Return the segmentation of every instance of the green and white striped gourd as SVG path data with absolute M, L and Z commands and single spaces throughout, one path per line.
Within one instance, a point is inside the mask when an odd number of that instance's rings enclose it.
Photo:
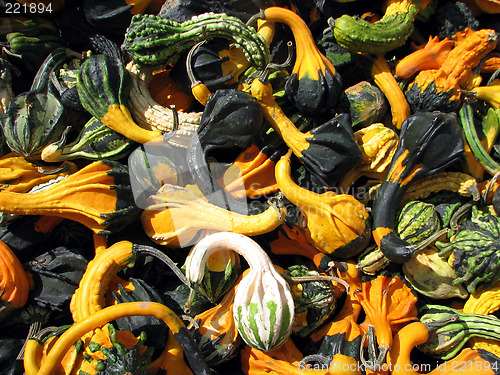
M 253 28 L 245 24 L 238 18 L 222 13 L 207 12 L 193 17 L 189 20 L 180 23 L 172 20 L 149 14 L 134 16 L 126 33 L 122 47 L 131 57 L 134 62 L 140 66 L 161 67 L 171 64 L 175 64 L 182 54 L 201 41 L 213 38 L 224 38 L 233 41 L 236 48 L 242 49 L 247 60 L 256 67 L 264 68 L 270 61 L 269 47 L 264 38 Z
M 241 234 L 229 232 L 220 232 L 206 236 L 191 249 L 185 264 L 187 278 L 196 286 L 200 284 L 203 278 L 206 261 L 214 253 L 224 250 L 231 250 L 243 256 L 250 267 L 248 274 L 241 280 L 236 292 L 233 305 L 234 313 L 233 317 L 239 333 L 244 341 L 251 347 L 264 351 L 269 351 L 278 347 L 288 339 L 292 331 L 292 325 L 294 318 L 294 300 L 289 285 L 275 268 L 266 252 L 251 238 Z

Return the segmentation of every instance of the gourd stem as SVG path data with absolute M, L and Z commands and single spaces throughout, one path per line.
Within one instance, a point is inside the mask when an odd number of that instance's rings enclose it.
M 434 233 L 430 236 L 416 245 L 413 249 L 415 253 L 425 248 L 430 245 L 440 237 L 448 233 L 450 229 L 448 228 L 444 228 Z
M 287 49 L 288 51 L 287 58 L 284 63 L 279 64 L 275 63 L 271 63 L 267 64 L 265 68 L 262 72 L 258 77 L 261 82 L 265 84 L 268 83 L 268 79 L 271 72 L 271 70 L 276 70 L 285 69 L 291 65 L 293 54 L 293 45 L 290 41 L 288 42 L 287 43 Z
M 28 333 L 27 334 L 26 339 L 17 357 L 16 356 L 16 360 L 21 360 L 23 359 L 26 346 L 26 343 L 31 339 L 35 337 L 41 330 L 42 325 L 42 321 L 41 319 L 32 323 L 29 327 Z
M 500 76 L 500 68 L 498 69 L 496 69 L 494 73 L 491 76 L 487 82 L 487 84 L 488 86 Z M 500 54 L 495 54 L 496 56 L 500 56 Z
M 282 275 L 288 282 L 294 284 L 298 284 L 304 282 L 318 281 L 329 280 L 334 281 L 341 284 L 345 287 L 346 292 L 349 292 L 350 288 L 350 285 L 344 280 L 340 278 L 333 276 L 324 275 L 308 276 L 297 276 L 293 277 L 286 274 Z
M 496 183 L 497 181 L 500 177 L 500 171 L 496 172 L 498 173 L 495 173 L 488 183 L 484 192 L 482 195 L 483 200 L 486 201 L 489 194 L 491 190 Z
M 259 19 L 265 20 L 266 18 L 265 14 L 264 9 L 260 9 L 260 11 L 249 18 L 249 19 L 246 23 L 247 26 L 249 26 L 255 22 Z
M 153 257 L 157 258 L 166 264 L 170 268 L 183 284 L 190 286 L 190 282 L 189 281 L 181 270 L 177 266 L 175 262 L 164 253 L 157 249 L 149 246 L 144 245 L 140 245 L 134 244 L 133 247 L 134 251 L 140 253 L 152 255 Z
M 465 214 L 475 205 L 472 203 L 466 203 L 458 208 L 452 216 L 450 220 L 450 226 L 451 230 L 455 231 L 458 230 L 459 226 L 458 222 L 463 216 Z
M 172 129 L 168 132 L 163 133 L 163 142 L 167 142 L 176 135 L 176 133 L 179 128 L 179 118 L 177 109 L 175 105 L 171 105 L 170 107 L 172 111 L 173 117 L 173 122 Z

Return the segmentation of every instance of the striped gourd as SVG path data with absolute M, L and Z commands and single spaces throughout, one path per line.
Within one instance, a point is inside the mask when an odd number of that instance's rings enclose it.
M 401 239 L 405 240 L 412 244 L 417 244 L 426 239 L 440 229 L 440 222 L 439 217 L 435 209 L 433 204 L 415 200 L 407 203 L 403 206 L 400 212 L 396 231 Z
M 265 251 L 252 239 L 244 235 L 228 232 L 220 232 L 206 236 L 193 247 L 185 262 L 187 278 L 195 285 L 199 285 L 203 278 L 205 263 L 212 254 L 222 250 L 232 250 L 243 256 L 250 266 L 248 274 L 242 278 L 236 292 L 233 305 L 235 322 L 239 333 L 243 340 L 251 347 L 264 351 L 269 351 L 278 347 L 288 339 L 292 331 L 292 325 L 294 318 L 294 301 L 289 285 L 277 271 Z
M 472 314 L 468 314 L 444 305 L 432 304 L 426 304 L 419 309 L 420 321 L 426 325 L 429 330 L 429 337 L 426 342 L 417 346 L 420 351 L 432 357 L 447 360 L 457 357 L 456 356 L 471 337 L 480 337 L 496 341 L 500 339 L 500 319 L 494 315 Z
M 78 71 L 76 85 L 83 108 L 110 128 L 122 134 L 126 137 L 138 143 L 146 143 L 161 137 L 162 133 L 159 131 L 153 131 L 142 128 L 133 119 L 126 105 L 127 99 L 130 93 L 131 80 L 128 72 L 120 61 L 103 54 L 97 54 L 91 56 L 84 61 Z
M 122 47 L 131 57 L 134 62 L 141 66 L 147 65 L 157 69 L 170 64 L 175 64 L 183 52 L 189 49 L 199 42 L 213 38 L 224 38 L 233 41 L 236 48 L 240 48 L 244 53 L 247 60 L 256 67 L 265 67 L 270 61 L 270 54 L 268 45 L 263 37 L 251 27 L 246 25 L 238 18 L 221 13 L 206 12 L 181 23 L 154 15 L 135 15 L 126 33 Z
M 104 125 L 99 119 L 93 117 L 84 125 L 77 138 L 72 142 L 66 145 L 66 138 L 69 128 L 63 134 L 60 140 L 49 145 L 44 148 L 41 153 L 41 160 L 48 162 L 56 162 L 81 158 L 89 160 L 100 160 L 104 159 L 113 160 L 117 160 L 125 156 L 131 151 L 131 147 L 135 144 L 132 140 Z

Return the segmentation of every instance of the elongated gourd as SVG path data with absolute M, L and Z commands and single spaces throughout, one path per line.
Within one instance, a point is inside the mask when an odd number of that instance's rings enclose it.
M 377 193 L 372 211 L 373 225 L 373 238 L 386 257 L 395 263 L 404 263 L 413 256 L 416 246 L 398 237 L 394 231 L 396 223 L 396 213 L 399 205 L 407 189 L 414 180 L 431 175 L 440 171 L 453 162 L 463 153 L 464 145 L 461 127 L 455 114 L 436 112 L 423 112 L 411 116 L 402 123 L 399 143 L 386 176 Z
M 155 242 L 164 246 L 173 247 L 181 247 L 194 243 L 202 237 L 213 232 L 226 231 L 244 234 L 249 236 L 253 236 L 266 233 L 275 229 L 282 223 L 286 215 L 286 209 L 280 199 L 270 199 L 270 205 L 264 212 L 254 215 L 247 215 L 234 212 L 210 203 L 203 197 L 186 188 L 174 185 L 165 184 L 156 194 L 150 197 L 151 204 L 141 213 L 141 221 L 146 234 Z
M 129 224 L 136 216 L 138 212 L 133 202 L 133 197 L 131 192 L 128 172 L 126 168 L 118 162 L 110 161 L 96 161 L 84 167 L 75 173 L 57 180 L 44 190 L 31 193 L 20 193 L 4 191 L 0 191 L 0 211 L 8 213 L 26 215 L 43 215 L 59 217 L 79 222 L 98 234 L 108 234 Z
M 174 110 L 161 105 L 153 99 L 149 87 L 149 83 L 152 78 L 152 70 L 147 68 L 142 68 L 130 61 L 126 66 L 131 79 L 131 86 L 130 93 L 127 100 L 127 105 L 135 121 L 142 127 L 150 131 L 170 132 L 174 129 L 175 123 L 175 117 Z M 169 143 L 181 147 L 187 147 L 189 140 L 196 132 L 199 126 L 202 112 L 186 112 L 178 111 L 177 114 L 178 123 L 176 127 L 175 136 L 169 139 Z
M 295 62 L 290 76 L 285 85 L 285 91 L 291 104 L 301 112 L 307 115 L 316 115 L 327 112 L 336 104 L 341 94 L 342 84 L 340 76 L 331 62 L 321 53 L 316 45 L 311 32 L 304 20 L 297 14 L 288 9 L 280 7 L 270 7 L 265 9 L 262 16 L 267 22 L 278 22 L 286 24 L 291 29 L 295 42 Z
M 397 64 L 395 68 L 395 75 L 399 78 L 404 79 L 409 78 L 414 74 L 422 70 L 431 69 L 439 69 L 441 65 L 451 50 L 454 46 L 453 40 L 446 38 L 440 41 L 438 36 L 433 37 L 429 36 L 428 42 L 423 46 L 417 50 L 401 59 Z
M 481 29 L 467 35 L 464 40 L 459 43 L 451 50 L 446 58 L 438 69 L 430 69 L 421 71 L 404 92 L 413 113 L 423 111 L 432 111 L 453 112 L 458 108 L 462 97 L 460 89 L 466 89 L 473 73 L 473 68 L 477 66 L 484 57 L 496 47 L 498 38 L 493 29 Z
M 256 67 L 265 67 L 270 60 L 269 47 L 264 38 L 253 29 L 237 18 L 223 13 L 208 12 L 195 16 L 191 19 L 181 23 L 154 15 L 135 15 L 126 33 L 122 49 L 129 53 L 135 63 L 141 66 L 147 65 L 155 69 L 164 67 L 169 64 L 174 65 L 184 51 L 188 50 L 196 44 L 208 38 L 222 38 L 232 40 L 236 47 L 243 50 L 246 58 Z
M 392 116 L 392 124 L 398 129 L 400 129 L 402 123 L 411 113 L 410 107 L 404 93 L 395 78 L 384 56 L 382 55 L 378 55 L 373 59 L 372 74 L 375 83 L 385 95 L 389 103 Z
M 122 63 L 118 60 L 110 57 L 104 54 L 99 54 L 91 56 L 84 61 L 78 71 L 76 85 L 82 106 L 93 116 L 99 119 L 102 123 L 121 134 L 134 141 L 140 143 L 146 143 L 162 137 L 162 132 L 144 129 L 135 122 L 127 106 L 127 101 L 130 91 L 130 78 Z
M 306 217 L 306 235 L 308 242 L 321 252 L 341 258 L 348 258 L 360 252 L 366 245 L 370 237 L 370 229 L 367 224 L 368 214 L 363 204 L 356 200 L 353 196 L 346 194 L 337 194 L 331 191 L 319 194 L 299 186 L 291 179 L 291 162 L 289 156 L 285 155 L 278 162 L 276 166 L 276 180 L 283 195 L 292 203 L 299 207 Z
M 171 309 L 164 305 L 156 302 L 128 302 L 110 306 L 93 314 L 85 320 L 74 324 L 69 328 L 58 338 L 49 352 L 39 366 L 36 363 L 30 362 L 26 365 L 27 375 L 53 375 L 55 369 L 71 346 L 88 332 L 100 327 L 114 320 L 131 315 L 152 316 L 162 320 L 169 328 L 180 344 L 187 359 L 190 365 L 197 374 L 204 375 L 209 375 L 211 371 L 203 360 L 198 347 L 191 337 L 184 323 Z M 37 346 L 42 345 L 35 339 L 31 339 L 30 350 L 36 352 Z
M 348 114 L 340 114 L 307 132 L 301 132 L 286 115 L 276 101 L 273 95 L 273 90 L 265 73 L 251 82 L 250 91 L 260 104 L 265 118 L 307 170 L 326 186 L 333 186 L 337 180 L 361 158 L 361 153 L 355 141 L 350 120 Z
M 389 0 L 383 17 L 379 20 L 373 23 L 360 18 L 344 14 L 335 20 L 331 18 L 327 21 L 333 29 L 335 38 L 340 45 L 352 52 L 359 52 L 371 54 L 384 54 L 404 44 L 413 31 L 414 27 L 414 20 L 419 8 L 420 1 L 408 0 Z
M 294 302 L 288 282 L 278 272 L 266 252 L 251 238 L 241 234 L 228 232 L 221 232 L 212 234 L 204 238 L 192 248 L 185 262 L 186 275 L 195 288 L 202 280 L 204 276 L 204 267 L 208 257 L 220 251 L 233 251 L 244 257 L 250 267 L 249 271 L 241 280 L 236 291 L 233 304 L 234 314 L 234 321 L 241 337 L 248 345 L 261 350 L 268 351 L 276 348 L 283 344 L 291 334 L 294 315 Z

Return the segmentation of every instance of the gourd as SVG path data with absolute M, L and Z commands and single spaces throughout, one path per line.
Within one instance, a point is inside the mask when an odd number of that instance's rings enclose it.
M 342 90 L 342 80 L 332 63 L 320 52 L 306 23 L 300 16 L 288 9 L 279 7 L 269 7 L 256 17 L 260 17 L 269 22 L 278 22 L 286 24 L 291 29 L 295 42 L 295 62 L 291 73 L 285 84 L 285 92 L 290 103 L 300 112 L 306 115 L 316 115 L 330 111 L 336 105 Z
M 92 117 L 85 124 L 74 141 L 67 144 L 67 134 L 70 128 L 66 128 L 59 140 L 44 147 L 41 152 L 40 159 L 46 162 L 59 162 L 81 158 L 89 160 L 101 160 L 105 159 L 112 160 L 117 160 L 122 158 L 127 155 L 131 147 L 135 142 L 123 135 L 113 130 L 102 123 L 99 119 Z
M 38 165 L 29 161 L 23 157 L 10 153 L 0 157 L 0 191 L 5 191 L 21 193 L 26 193 L 37 187 L 38 185 L 42 185 L 60 177 L 69 175 L 77 171 L 77 166 L 71 162 L 65 162 L 59 165 L 47 166 L 42 170 Z
M 181 54 L 206 38 L 222 38 L 232 40 L 236 47 L 243 50 L 246 58 L 255 67 L 264 67 L 270 60 L 269 48 L 263 37 L 252 28 L 246 25 L 238 18 L 222 13 L 208 12 L 195 16 L 191 19 L 181 23 L 154 15 L 135 15 L 128 27 L 122 47 L 131 57 L 133 62 L 141 66 L 149 66 L 153 69 L 163 68 L 168 65 L 175 65 Z
M 290 337 L 294 315 L 294 302 L 289 285 L 284 278 L 280 275 L 263 249 L 252 239 L 242 234 L 227 232 L 222 232 L 209 235 L 196 244 L 191 250 L 186 259 L 185 265 L 186 275 L 195 289 L 203 278 L 203 269 L 208 257 L 221 250 L 229 250 L 234 251 L 245 258 L 249 265 L 249 271 L 241 280 L 236 291 L 233 304 L 235 324 L 242 339 L 250 346 L 261 350 L 268 351 L 279 347 Z
M 172 70 L 164 70 L 153 73 L 148 84 L 149 91 L 153 100 L 162 106 L 169 108 L 173 106 L 179 111 L 184 112 L 189 112 L 189 111 L 193 105 L 193 99 L 181 89 L 171 76 Z
M 400 238 L 413 244 L 417 244 L 424 241 L 438 231 L 441 226 L 440 220 L 435 208 L 434 204 L 421 201 L 409 201 L 400 210 L 396 228 L 396 232 Z
M 209 299 L 212 303 L 216 303 L 222 299 L 236 284 L 241 273 L 241 265 L 239 257 L 234 252 L 228 251 L 224 252 L 222 251 L 212 256 L 206 262 L 204 271 L 205 275 L 199 289 L 203 295 Z
M 155 194 L 164 184 L 181 185 L 190 183 L 191 179 L 183 171 L 188 169 L 184 154 L 179 152 L 179 148 L 168 142 L 159 146 L 139 145 L 128 155 L 128 165 L 131 185 L 134 196 L 135 204 L 142 209 L 146 208 L 149 204 L 147 200 L 150 196 Z
M 345 269 L 337 271 L 338 276 L 349 284 L 350 288 L 346 291 L 345 300 L 340 309 L 331 320 L 322 327 L 311 333 L 309 337 L 312 341 L 313 345 L 318 348 L 314 352 L 318 355 L 324 356 L 328 359 L 331 355 L 340 354 L 353 358 L 359 363 L 360 359 L 360 346 L 362 337 L 364 333 L 359 324 L 359 320 L 362 310 L 361 306 L 354 294 L 361 288 L 362 273 L 353 261 L 347 260 Z
M 398 78 L 403 79 L 409 78 L 413 75 L 420 71 L 430 69 L 439 69 L 454 46 L 453 40 L 446 38 L 441 40 L 436 36 L 429 36 L 429 39 L 425 45 L 421 46 L 415 51 L 404 57 L 396 64 L 394 73 Z
M 183 247 L 194 243 L 206 235 L 218 231 L 228 231 L 253 236 L 269 232 L 277 228 L 284 221 L 286 214 L 286 209 L 279 198 L 270 198 L 268 207 L 261 214 L 249 215 L 237 213 L 210 203 L 200 194 L 186 188 L 166 183 L 157 193 L 149 198 L 149 204 L 141 215 L 142 226 L 148 236 L 155 242 L 163 246 L 174 247 Z
M 37 71 L 30 88 L 27 92 L 20 94 L 11 100 L 1 121 L 6 143 L 11 151 L 34 160 L 39 160 L 42 149 L 47 145 L 59 139 L 66 128 L 69 120 L 69 113 L 56 95 L 49 90 L 51 73 L 68 60 L 71 53 L 64 48 L 60 47 L 52 51 L 45 59 Z
M 383 17 L 378 21 L 371 23 L 363 19 L 345 14 L 336 19 L 328 18 L 328 24 L 333 30 L 335 38 L 340 45 L 352 52 L 358 52 L 370 54 L 384 54 L 404 44 L 413 31 L 414 27 L 414 19 L 421 5 L 420 1 L 402 0 L 390 0 L 385 4 L 386 8 Z
M 30 91 L 14 98 L 9 105 L 6 113 L 1 119 L 1 123 L 6 142 L 11 151 L 18 155 L 26 157 L 32 160 L 39 160 L 41 152 L 45 146 L 57 140 L 61 135 L 66 126 L 69 116 L 68 112 L 60 102 L 53 94 L 47 93 L 39 93 L 35 91 Z
M 39 69 L 48 55 L 54 50 L 60 47 L 64 47 L 64 42 L 56 30 L 43 24 L 31 23 L 29 26 L 21 30 L 8 33 L 5 38 L 8 45 L 7 49 L 10 53 L 9 59 L 19 59 L 19 63 L 30 73 L 35 74 Z
M 460 123 L 463 129 L 464 137 L 470 153 L 466 155 L 466 164 L 471 173 L 479 178 L 483 178 L 483 172 L 486 171 L 493 176 L 500 170 L 500 164 L 489 155 L 492 149 L 499 132 L 500 116 L 500 111 L 489 108 L 486 114 L 480 121 L 480 126 L 482 131 L 480 136 L 476 127 L 478 124 L 473 107 L 468 101 L 464 101 L 458 112 Z
M 373 276 L 383 269 L 387 267 L 390 263 L 389 259 L 385 257 L 379 247 L 374 244 L 366 248 L 358 255 L 356 267 L 360 270 L 365 274 Z
M 388 366 L 395 369 L 390 374 L 399 375 L 418 375 L 422 372 L 414 370 L 414 364 L 410 356 L 413 350 L 426 342 L 429 338 L 429 330 L 425 324 L 421 322 L 411 322 L 396 333 L 394 337 L 394 343 L 392 348 L 388 355 Z M 449 360 L 440 364 L 433 370 L 427 373 L 429 375 L 446 375 L 460 368 L 467 369 L 467 374 L 482 375 L 492 375 L 496 372 L 498 357 L 484 350 L 475 350 L 468 348 L 464 348 L 456 356 Z
M 194 339 L 198 344 L 206 362 L 210 365 L 214 366 L 231 359 L 231 358 L 239 347 L 242 341 L 234 320 L 234 300 L 237 289 L 243 277 L 250 271 L 247 269 L 238 278 L 232 287 L 217 305 L 194 316 L 197 327 L 192 329 Z M 230 250 L 212 254 L 211 257 L 217 257 L 220 253 L 228 252 L 233 254 L 239 258 L 239 255 Z
M 364 205 L 348 194 L 337 194 L 332 191 L 319 194 L 301 187 L 295 183 L 291 177 L 291 163 L 289 155 L 285 155 L 278 162 L 276 166 L 276 180 L 281 192 L 289 201 L 297 206 L 305 215 L 306 238 L 310 244 L 323 253 L 341 258 L 348 258 L 358 253 L 365 247 L 370 236 L 370 228 L 367 222 L 369 216 Z
M 116 330 L 112 324 L 107 324 L 109 339 L 112 345 L 111 347 L 101 346 L 97 347 L 99 344 L 94 345 L 91 350 L 102 353 L 104 360 L 98 360 L 95 366 L 98 371 L 95 375 L 117 374 L 133 373 L 140 374 L 150 374 L 149 367 L 153 353 L 153 348 L 149 348 L 144 345 L 146 340 L 147 335 L 143 332 L 138 336 L 139 341 L 130 348 L 128 348 L 118 341 Z M 80 368 L 79 372 L 83 372 L 85 369 Z
M 399 130 L 403 121 L 409 117 L 411 113 L 410 106 L 401 88 L 395 78 L 384 56 L 380 54 L 371 59 L 373 60 L 371 71 L 374 82 L 379 87 L 386 97 L 389 103 L 392 118 L 391 119 L 392 124 Z
M 148 246 L 135 244 L 129 241 L 124 240 L 115 243 L 108 247 L 99 250 L 94 257 L 88 264 L 86 270 L 81 279 L 78 287 L 72 297 L 70 305 L 73 321 L 77 323 L 83 321 L 95 313 L 106 307 L 106 292 L 111 281 L 118 273 L 128 267 L 132 267 L 138 256 L 142 254 L 146 254 L 151 255 L 163 261 L 167 266 L 171 267 L 172 263 L 167 256 L 155 249 Z M 185 282 L 185 277 L 181 279 Z
M 329 276 L 322 274 L 314 269 L 310 269 L 303 265 L 292 265 L 285 270 L 284 276 L 289 282 L 296 306 L 292 332 L 299 337 L 306 338 L 319 327 L 321 327 L 332 315 L 337 307 L 338 302 L 337 295 L 340 294 L 337 290 Z
M 17 257 L 7 245 L 2 241 L 0 241 L 0 292 L 1 298 L 0 317 L 5 317 L 13 311 L 22 307 L 27 303 L 30 287 L 28 277 Z
M 348 111 L 350 115 L 353 128 L 366 127 L 374 123 L 380 122 L 388 109 L 388 102 L 383 93 L 377 86 L 373 85 L 367 81 L 361 81 L 345 89 L 343 95 L 338 102 Z
M 337 185 L 340 192 L 347 193 L 354 183 L 363 176 L 369 178 L 379 180 L 383 180 L 391 162 L 397 146 L 399 138 L 396 132 L 381 123 L 375 123 L 354 132 L 354 136 L 357 144 L 362 153 L 361 159 L 356 164 L 353 168 L 344 175 Z
M 498 272 L 499 262 L 498 256 L 500 219 L 498 216 L 482 212 L 473 205 L 471 218 L 465 221 L 460 225 L 459 230 L 448 242 L 437 241 L 436 245 L 440 250 L 440 256 L 450 255 L 448 261 L 452 266 L 456 272 L 458 277 L 452 282 L 455 284 L 464 283 L 470 293 L 474 293 L 478 285 L 483 284 L 487 287 L 492 285 L 499 280 L 499 276 Z
M 226 48 L 226 44 L 219 40 L 212 42 L 203 41 L 194 45 L 189 51 L 186 58 L 186 72 L 181 72 L 188 76 L 190 86 L 190 90 L 192 97 L 205 106 L 211 94 L 219 89 L 234 87 L 234 85 L 229 85 L 228 82 L 233 80 L 234 77 L 230 75 L 224 75 L 222 71 L 222 64 L 228 60 L 228 56 L 224 57 L 220 56 L 218 50 Z
M 209 202 L 222 207 L 230 207 L 230 209 L 239 213 L 244 213 L 249 208 L 245 201 L 236 201 L 230 196 L 221 197 L 221 187 L 217 186 L 217 178 L 216 169 L 221 167 L 220 162 L 232 162 L 232 155 L 250 146 L 254 141 L 263 127 L 264 120 L 261 107 L 255 98 L 245 91 L 234 89 L 218 89 L 207 101 L 196 136 L 191 138 L 187 151 L 187 163 L 196 184 Z
M 418 252 L 418 253 L 403 265 L 403 270 L 405 277 L 416 291 L 430 298 L 438 300 L 456 297 L 464 299 L 470 295 L 463 285 L 454 283 L 453 282 L 457 277 L 455 270 L 449 265 L 446 258 L 439 255 L 439 250 L 434 246 L 430 246 Z
M 438 69 L 432 69 L 421 71 L 404 92 L 413 113 L 423 111 L 435 111 L 452 112 L 456 110 L 460 104 L 461 98 L 460 89 L 466 89 L 468 81 L 471 79 L 472 71 L 486 55 L 496 47 L 497 36 L 493 30 L 487 29 L 481 29 L 470 34 L 461 42 L 456 45 L 451 51 Z
M 135 121 L 142 127 L 149 130 L 153 130 L 170 133 L 174 128 L 175 121 L 176 116 L 173 108 L 166 107 L 161 105 L 152 98 L 149 86 L 153 76 L 151 70 L 146 68 L 142 68 L 130 61 L 126 66 L 131 79 L 131 84 L 130 93 L 127 100 L 127 105 Z M 187 112 L 177 111 L 177 123 L 175 136 L 169 139 L 169 143 L 177 146 L 181 146 L 186 148 L 192 135 L 196 133 L 203 112 Z
M 275 179 L 275 165 L 280 153 L 271 146 L 267 145 L 261 148 L 252 143 L 248 148 L 244 149 L 227 169 L 221 177 L 219 184 L 236 199 L 240 199 L 246 197 L 251 199 L 276 193 L 279 189 Z
M 104 54 L 98 54 L 91 56 L 84 61 L 78 71 L 76 87 L 83 107 L 94 117 L 98 118 L 103 124 L 116 131 L 135 142 L 144 143 L 160 138 L 163 134 L 159 131 L 150 131 L 139 126 L 132 117 L 130 112 L 126 106 L 127 98 L 130 92 L 130 77 L 121 62 Z
M 76 172 L 66 177 L 62 176 L 59 180 L 53 181 L 46 189 L 31 193 L 21 193 L 5 191 L 0 191 L 0 211 L 8 213 L 27 215 L 43 215 L 60 217 L 79 222 L 98 234 L 108 234 L 127 225 L 136 218 L 137 212 L 130 189 L 128 173 L 127 169 L 118 162 L 110 161 L 96 161 L 82 168 Z
M 196 373 L 207 375 L 211 372 L 207 365 L 203 362 L 201 354 L 196 344 L 195 344 L 183 322 L 171 309 L 162 304 L 154 302 L 129 302 L 107 307 L 93 314 L 83 321 L 74 324 L 58 337 L 51 349 L 40 364 L 33 363 L 30 356 L 25 356 L 25 368 L 28 375 L 46 375 L 53 374 L 54 370 L 65 354 L 79 338 L 83 336 L 88 332 L 112 321 L 130 315 L 135 315 L 152 316 L 161 320 L 167 325 L 180 344 L 187 359 L 190 365 Z M 30 351 L 36 352 L 39 345 L 42 345 L 34 339 L 30 339 Z
M 461 312 L 456 309 L 444 305 L 426 304 L 419 309 L 419 313 L 421 314 L 420 321 L 425 324 L 429 331 L 429 339 L 424 343 L 418 346 L 419 350 L 433 357 L 448 360 L 455 357 L 470 338 L 475 337 L 489 338 L 495 340 L 499 339 L 498 329 L 500 321 L 496 316 L 479 314 L 469 314 Z
M 393 342 L 393 335 L 404 325 L 417 320 L 417 297 L 398 274 L 391 276 L 382 273 L 371 279 L 361 282 L 361 288 L 354 291 L 353 296 L 360 304 L 366 315 L 365 321 L 360 325 L 364 332 L 361 342 L 361 360 L 368 368 L 375 369 L 385 363 L 387 354 L 391 349 Z M 367 337 L 379 349 L 374 352 L 368 349 L 368 360 L 365 360 L 363 348 Z
M 486 288 L 483 284 L 477 288 L 474 293 L 470 294 L 463 307 L 462 313 L 473 314 L 491 315 L 496 313 L 500 308 L 498 295 L 500 282 L 497 282 L 490 287 Z M 498 356 L 500 355 L 500 348 L 495 340 L 479 337 L 474 337 L 470 339 L 469 345 L 472 349 L 485 349 Z
M 500 79 L 496 79 L 489 84 L 485 86 L 478 86 L 473 89 L 469 91 L 463 90 L 462 92 L 467 96 L 471 96 L 475 98 L 483 100 L 487 103 L 494 109 L 500 109 L 500 101 L 499 97 L 500 89 Z
M 307 132 L 301 132 L 285 114 L 274 98 L 272 87 L 267 78 L 268 72 L 264 72 L 260 77 L 253 79 L 250 87 L 250 91 L 260 104 L 265 118 L 294 154 L 310 173 L 316 177 L 321 183 L 327 186 L 333 186 L 344 173 L 351 169 L 361 156 L 361 152 L 355 142 L 348 114 L 340 114 Z
M 412 257 L 415 251 L 415 246 L 404 240 L 400 239 L 394 231 L 397 208 L 409 186 L 414 180 L 437 173 L 455 161 L 463 152 L 463 141 L 462 132 L 455 115 L 441 112 L 426 112 L 413 115 L 403 122 L 400 135 L 399 143 L 386 176 L 383 181 L 377 193 L 372 210 L 373 226 L 373 238 L 384 254 L 390 260 L 397 263 L 404 263 Z

